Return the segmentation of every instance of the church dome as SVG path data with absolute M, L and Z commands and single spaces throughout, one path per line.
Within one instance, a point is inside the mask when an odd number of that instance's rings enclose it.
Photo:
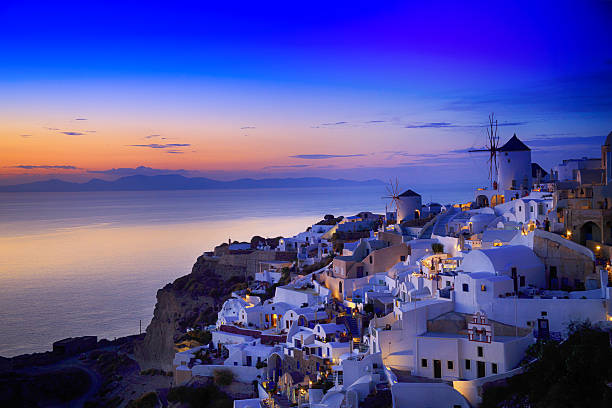
M 612 146 L 612 132 L 610 132 L 606 138 L 604 145 Z

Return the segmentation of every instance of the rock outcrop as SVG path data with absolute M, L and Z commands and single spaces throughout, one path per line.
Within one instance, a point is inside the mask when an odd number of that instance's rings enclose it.
M 156 368 L 168 371 L 172 370 L 172 361 L 178 348 L 176 343 L 185 340 L 185 329 L 214 324 L 217 318 L 217 313 L 226 299 L 236 290 L 245 288 L 247 277 L 252 279 L 258 269 L 259 261 L 284 260 L 296 260 L 296 252 L 248 250 L 250 251 L 226 251 L 220 256 L 201 255 L 194 265 L 190 274 L 177 279 L 157 292 L 157 301 L 152 321 L 147 328 L 144 340 L 135 346 L 135 356 L 142 369 Z M 198 345 L 191 343 L 183 343 L 183 347 L 194 347 Z
M 200 256 L 194 265 L 190 274 L 177 279 L 157 292 L 157 302 L 152 320 L 147 328 L 144 340 L 135 346 L 135 356 L 142 369 L 156 368 L 168 371 L 172 370 L 172 361 L 177 350 L 176 344 L 184 334 L 186 328 L 212 324 L 216 321 L 216 314 L 223 301 L 228 297 L 235 285 L 245 281 L 244 268 L 236 268 L 218 267 L 218 259 L 204 256 Z

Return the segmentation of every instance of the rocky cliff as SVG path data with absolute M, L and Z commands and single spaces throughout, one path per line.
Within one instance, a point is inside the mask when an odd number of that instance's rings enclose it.
M 157 292 L 157 302 L 152 320 L 147 328 L 144 340 L 135 346 L 135 356 L 141 369 L 156 368 L 168 371 L 172 369 L 172 362 L 175 353 L 180 347 L 177 343 L 185 339 L 185 328 L 214 324 L 216 320 L 216 314 L 223 302 L 236 287 L 245 281 L 245 273 L 244 268 L 227 265 L 220 265 L 218 259 L 204 256 L 197 259 L 190 274 L 177 279 Z M 198 346 L 189 342 L 188 346 Z
M 296 260 L 296 252 L 268 251 L 221 251 L 221 246 L 214 249 L 218 256 L 200 256 L 194 265 L 190 274 L 177 279 L 157 292 L 157 301 L 152 321 L 147 328 L 144 340 L 135 346 L 135 356 L 142 369 L 156 368 L 168 371 L 172 369 L 172 361 L 177 350 L 200 345 L 184 333 L 186 329 L 215 324 L 218 313 L 223 303 L 233 291 L 245 288 L 247 276 L 252 279 L 258 269 L 259 261 L 284 260 Z

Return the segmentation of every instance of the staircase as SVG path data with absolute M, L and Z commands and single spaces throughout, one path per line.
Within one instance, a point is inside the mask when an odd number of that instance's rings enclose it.
M 451 219 L 461 211 L 460 209 L 453 207 L 448 210 L 441 216 L 437 220 L 434 225 L 433 230 L 433 234 L 441 236 L 446 236 L 446 226 Z
M 339 325 L 340 324 L 344 323 L 347 327 L 349 330 L 350 334 L 353 339 L 361 338 L 361 334 L 357 320 L 353 317 L 349 315 L 344 315 L 346 316 L 339 316 L 336 321 Z

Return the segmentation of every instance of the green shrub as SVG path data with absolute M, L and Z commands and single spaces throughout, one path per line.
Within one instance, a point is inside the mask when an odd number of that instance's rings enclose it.
M 159 401 L 156 392 L 150 392 L 143 395 L 137 399 L 129 402 L 126 407 L 129 408 L 153 408 L 157 407 Z
M 212 339 L 212 335 L 209 331 L 203 330 L 197 330 L 197 329 L 191 331 L 187 333 L 187 338 L 198 342 L 203 345 L 206 345 L 210 343 Z
M 173 388 L 169 391 L 167 398 L 169 402 L 185 404 L 192 408 L 233 408 L 233 401 L 228 395 L 220 390 L 213 384 L 200 387 L 195 387 L 181 386 Z
M 433 243 L 432 246 L 432 250 L 435 254 L 439 254 L 444 252 L 444 247 L 442 244 L 438 243 Z
M 219 369 L 214 371 L 213 375 L 215 384 L 219 385 L 220 386 L 227 386 L 231 384 L 234 380 L 235 377 L 233 372 L 229 370 L 225 369 Z

